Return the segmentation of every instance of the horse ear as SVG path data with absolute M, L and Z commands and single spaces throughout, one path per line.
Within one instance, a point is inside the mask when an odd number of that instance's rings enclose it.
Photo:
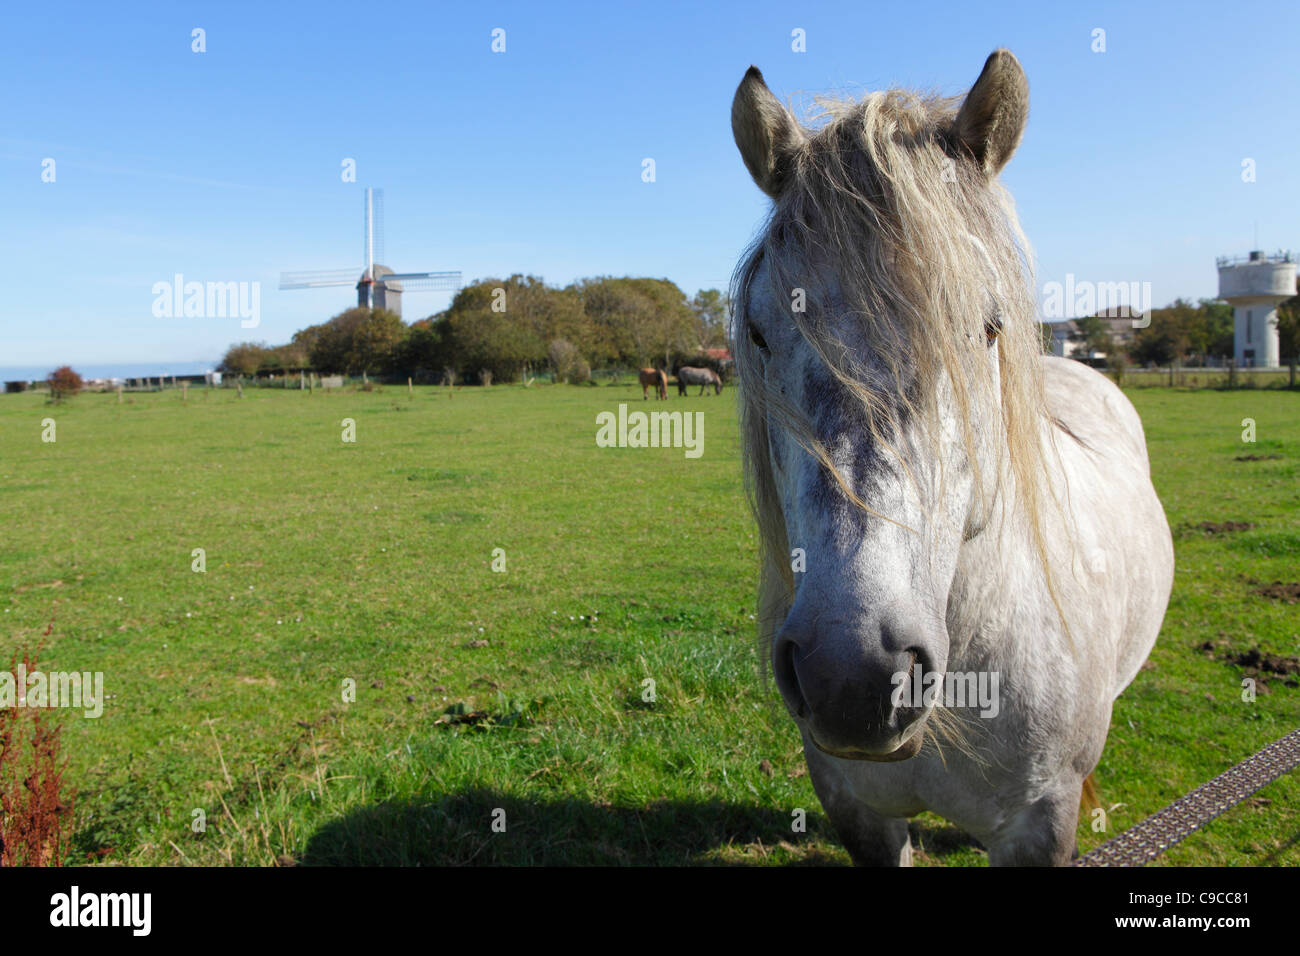
M 1024 130 L 1028 111 L 1028 86 L 1026 77 L 1016 57 L 1008 50 L 998 49 L 989 56 L 979 77 L 968 94 L 952 126 L 953 139 L 968 150 L 990 179 L 1002 169 L 1018 145 Z
M 731 121 L 734 138 L 747 168 L 759 188 L 773 198 L 778 198 L 792 167 L 794 153 L 804 141 L 804 133 L 794 118 L 767 87 L 759 70 L 751 65 L 738 87 L 732 103 Z

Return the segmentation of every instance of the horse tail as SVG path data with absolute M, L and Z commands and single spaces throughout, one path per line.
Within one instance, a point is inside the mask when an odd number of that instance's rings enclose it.
M 1100 795 L 1096 780 L 1094 771 L 1085 778 L 1082 784 L 1080 806 L 1081 811 L 1088 812 L 1101 807 Z

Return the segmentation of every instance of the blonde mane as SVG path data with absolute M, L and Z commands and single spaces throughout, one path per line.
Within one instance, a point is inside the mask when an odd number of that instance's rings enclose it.
M 807 311 L 789 313 L 801 336 L 847 391 L 863 404 L 873 441 L 911 469 L 894 444 L 904 421 L 921 424 L 934 442 L 938 439 L 936 396 L 951 395 L 971 464 L 978 463 L 974 415 L 1001 414 L 997 425 L 1002 454 L 998 474 L 974 476 L 979 489 L 995 491 L 1003 519 L 1022 516 L 1058 611 L 1064 617 L 1048 565 L 1042 514 L 1055 496 L 1044 478 L 1051 439 L 1046 437 L 1041 355 L 1044 350 L 1035 316 L 1029 249 L 1007 192 L 960 152 L 950 133 L 959 100 L 899 90 L 872 93 L 860 101 L 819 100 L 807 134 L 790 159 L 785 181 L 765 230 L 746 253 L 732 280 L 732 294 L 741 323 L 760 264 L 767 264 L 772 302 L 791 303 L 791 289 L 806 289 Z M 871 512 L 838 473 L 801 410 L 764 385 L 760 354 L 741 324 L 735 331 L 743 452 L 749 492 L 760 531 L 759 639 L 762 659 L 793 604 L 794 585 L 784 521 L 770 465 L 768 421 L 774 419 L 829 471 L 850 501 Z M 831 320 L 845 321 L 845 306 L 886 368 L 870 370 L 838 340 Z M 838 287 L 834 315 L 813 297 L 831 276 Z M 999 322 L 996 372 L 986 354 L 986 325 Z

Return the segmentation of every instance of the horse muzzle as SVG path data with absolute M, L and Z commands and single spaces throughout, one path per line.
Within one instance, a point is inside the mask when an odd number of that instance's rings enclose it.
M 890 762 L 910 759 L 921 750 L 926 709 L 907 706 L 899 687 L 910 687 L 911 675 L 917 666 L 930 670 L 933 656 L 923 647 L 890 634 L 873 640 L 847 636 L 835 636 L 819 628 L 820 633 L 804 632 L 786 625 L 774 641 L 772 662 L 775 681 L 789 712 L 821 751 L 839 758 Z

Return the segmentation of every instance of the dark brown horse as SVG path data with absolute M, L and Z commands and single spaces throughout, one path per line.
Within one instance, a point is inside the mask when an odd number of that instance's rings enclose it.
M 714 387 L 716 394 L 720 394 L 722 389 L 722 383 L 719 375 L 713 369 L 687 366 L 679 368 L 676 375 L 679 392 L 679 396 L 684 396 L 689 385 L 700 385 L 700 395 L 704 394 L 705 389 L 710 386 Z
M 667 377 L 664 371 L 652 368 L 641 368 L 639 372 L 639 379 L 643 389 L 643 400 L 648 400 L 648 388 L 655 387 L 657 399 L 667 400 Z

